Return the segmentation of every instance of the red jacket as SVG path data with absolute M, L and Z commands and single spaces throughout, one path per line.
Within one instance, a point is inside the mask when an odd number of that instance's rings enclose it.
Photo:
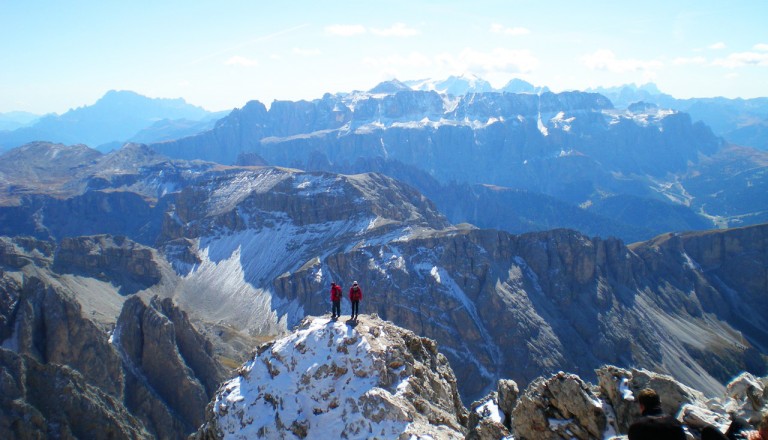
M 334 301 L 340 301 L 342 298 L 342 289 L 340 285 L 334 284 L 331 288 L 331 300 Z
M 362 290 L 358 287 L 360 286 L 352 286 L 349 291 L 349 297 L 351 301 L 358 301 L 362 300 L 363 295 Z

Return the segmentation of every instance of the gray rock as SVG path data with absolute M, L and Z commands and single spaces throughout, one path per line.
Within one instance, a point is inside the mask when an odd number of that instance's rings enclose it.
M 513 412 L 513 431 L 517 439 L 557 439 L 574 438 L 586 440 L 603 437 L 608 426 L 608 418 L 602 402 L 594 390 L 577 376 L 560 372 L 548 379 L 539 378 L 528 387 L 520 398 Z
M 467 414 L 459 398 L 455 376 L 434 342 L 373 316 L 362 315 L 351 328 L 343 323 L 317 317 L 308 317 L 290 335 L 258 348 L 255 358 L 240 369 L 239 376 L 223 384 L 207 409 L 207 423 L 195 434 L 197 439 L 221 438 L 225 435 L 260 436 L 267 438 L 283 438 L 291 433 L 301 438 L 312 438 L 345 436 L 349 438 L 391 438 L 414 435 L 445 439 L 464 437 Z

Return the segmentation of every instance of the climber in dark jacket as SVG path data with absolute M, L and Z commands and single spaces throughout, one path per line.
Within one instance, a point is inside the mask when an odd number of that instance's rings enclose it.
M 331 290 L 330 295 L 332 303 L 332 319 L 340 317 L 340 304 L 342 297 L 342 289 L 339 285 L 332 281 L 331 286 Z
M 638 419 L 629 427 L 628 436 L 629 440 L 685 440 L 686 436 L 682 425 L 678 420 L 671 416 L 664 414 L 658 394 L 653 389 L 643 389 L 638 396 L 638 402 L 642 416 Z
M 352 304 L 351 320 L 357 319 L 359 312 L 359 303 L 362 299 L 363 294 L 359 286 L 357 281 L 354 281 L 349 291 L 349 298 Z

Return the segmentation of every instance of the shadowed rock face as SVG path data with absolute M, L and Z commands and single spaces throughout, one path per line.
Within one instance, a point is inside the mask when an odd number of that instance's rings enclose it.
M 114 338 L 128 370 L 140 380 L 146 381 L 146 386 L 158 395 L 159 399 L 175 412 L 185 432 L 191 431 L 203 422 L 203 410 L 223 375 L 223 370 L 213 358 L 211 344 L 195 331 L 184 313 L 175 308 L 170 299 L 158 300 L 153 298 L 148 307 L 139 297 L 134 296 L 125 303 L 115 329 Z
M 55 363 L 41 363 L 30 357 L 0 347 L 0 435 L 4 438 L 68 438 L 123 439 L 150 438 L 150 433 L 144 430 L 142 422 L 129 412 L 117 396 L 105 392 L 103 388 L 91 383 L 75 369 Z
M 669 373 L 709 393 L 720 393 L 723 381 L 744 369 L 764 375 L 766 366 L 761 347 L 767 339 L 752 324 L 763 329 L 761 284 L 729 283 L 715 273 L 690 265 L 685 255 L 648 244 L 627 248 L 618 240 L 591 239 L 570 231 L 561 230 L 515 236 L 493 231 L 459 231 L 365 247 L 332 255 L 278 278 L 275 285 L 279 296 L 300 301 L 307 313 L 324 313 L 328 303 L 316 299 L 325 286 L 316 274 L 352 274 L 364 287 L 363 312 L 375 312 L 384 318 L 438 341 L 451 361 L 465 397 L 478 396 L 497 377 L 508 377 L 526 384 L 545 371 L 572 370 L 593 381 L 592 370 L 602 364 L 642 365 Z M 730 264 L 762 264 L 764 244 L 757 238 L 765 235 L 766 227 L 757 227 L 741 230 L 712 233 L 712 241 L 741 242 L 742 251 L 729 254 Z M 751 311 L 726 331 L 709 319 L 753 307 Z M 699 335 L 695 342 L 689 338 L 690 333 Z M 681 241 L 688 244 L 689 236 L 680 236 Z M 762 277 L 759 270 L 750 276 Z M 349 306 L 343 301 L 342 312 Z M 716 311 L 712 304 L 723 306 Z
M 58 247 L 54 261 L 54 270 L 61 273 L 70 273 L 116 283 L 120 286 L 121 293 L 130 294 L 147 288 L 159 282 L 162 277 L 152 249 L 137 244 L 123 237 L 102 236 L 67 238 L 62 240 Z
M 3 371 L 0 426 L 0 438 L 20 438 L 40 432 L 42 436 L 92 438 L 177 438 L 193 431 L 203 420 L 203 410 L 224 375 L 224 368 L 212 357 L 212 344 L 196 331 L 185 314 L 168 299 L 150 301 L 147 306 L 138 295 L 125 302 L 113 336 L 108 333 L 108 326 L 94 315 L 85 313 L 79 301 L 92 302 L 99 299 L 86 291 L 72 292 L 67 278 L 52 271 L 57 248 L 48 243 L 27 239 L 2 239 L 0 286 L 2 293 L 3 343 L 0 355 Z M 122 245 L 122 254 L 111 263 L 125 264 L 124 269 L 130 275 L 132 256 L 140 257 L 148 250 L 133 243 L 117 239 Z M 83 261 L 83 266 L 95 270 L 99 261 L 115 257 L 106 245 L 90 248 L 95 266 Z M 119 302 L 123 297 L 101 284 L 103 302 L 111 295 Z M 82 243 L 112 243 L 109 237 L 82 238 Z M 81 272 L 78 279 L 85 280 L 82 289 L 87 289 L 88 281 Z M 17 416 L 29 422 L 20 424 L 14 421 Z M 104 277 L 114 276 L 115 272 L 105 271 Z

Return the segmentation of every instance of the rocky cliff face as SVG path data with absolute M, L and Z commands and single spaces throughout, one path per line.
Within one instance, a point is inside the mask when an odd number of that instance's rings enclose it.
M 88 381 L 78 370 L 52 363 L 42 363 L 31 357 L 0 347 L 0 435 L 7 439 L 24 438 L 65 438 L 126 439 L 151 438 L 150 433 L 144 429 L 141 421 L 128 411 L 118 398 Z
M 328 285 L 334 280 L 347 288 L 352 280 L 359 280 L 365 293 L 361 312 L 372 313 L 438 341 L 454 366 L 465 402 L 481 397 L 501 376 L 526 384 L 545 372 L 570 370 L 592 381 L 594 369 L 605 363 L 649 368 L 672 375 L 685 383 L 710 393 L 720 393 L 723 380 L 742 370 L 765 373 L 765 321 L 755 312 L 764 308 L 765 226 L 700 234 L 681 234 L 627 247 L 620 240 L 591 238 L 566 229 L 520 235 L 449 224 L 430 201 L 409 187 L 380 174 L 344 175 L 264 167 L 228 167 L 145 158 L 144 166 L 118 167 L 118 157 L 111 156 L 119 172 L 88 173 L 60 185 L 76 197 L 86 194 L 133 194 L 153 209 L 150 224 L 157 232 L 151 241 L 162 253 L 116 238 L 71 238 L 49 247 L 16 241 L 2 257 L 9 275 L 2 284 L 11 293 L 24 282 L 19 267 L 43 267 L 48 275 L 36 277 L 73 295 L 103 330 L 115 324 L 127 295 L 169 297 L 217 341 L 219 354 L 244 352 L 237 345 L 252 338 L 270 338 L 285 332 L 308 315 L 321 315 L 328 311 Z M 19 308 L 18 293 L 3 294 L 3 334 L 12 334 Z M 49 217 L 30 216 L 37 225 L 54 225 Z M 197 416 L 190 412 L 178 423 L 191 425 Z M 132 354 L 133 364 L 142 365 L 144 354 Z M 142 149 L 134 147 L 130 157 L 143 157 Z M 126 217 L 124 211 L 113 211 L 112 218 Z M 91 191 L 83 182 L 100 186 Z M 143 314 L 131 322 L 144 323 Z M 157 331 L 170 338 L 172 331 Z
M 154 432 L 173 433 L 162 419 L 163 414 L 170 416 L 179 432 L 190 432 L 204 422 L 203 409 L 223 377 L 224 370 L 213 357 L 213 349 L 210 343 L 194 330 L 185 313 L 178 310 L 168 298 L 162 300 L 152 299 L 148 305 L 135 295 L 125 303 L 113 333 L 113 342 L 121 356 L 126 369 L 131 376 L 131 395 L 127 397 L 129 407 L 139 413 L 144 420 L 149 420 Z M 147 399 L 152 394 L 158 395 L 153 399 Z
M 119 285 L 121 293 L 127 294 L 148 288 L 160 281 L 162 276 L 160 268 L 152 249 L 137 244 L 124 237 L 100 236 L 65 238 L 59 243 L 53 264 L 53 269 L 60 273 L 72 273 L 87 277 L 113 282 Z
M 196 434 L 199 439 L 230 438 L 339 438 L 360 439 L 424 437 L 447 439 L 463 439 L 467 413 L 460 401 L 453 373 L 445 357 L 438 352 L 435 342 L 375 317 L 363 317 L 358 322 L 346 323 L 325 318 L 307 317 L 290 335 L 258 348 L 255 356 L 238 371 L 238 376 L 223 384 L 208 408 L 208 423 Z
M 439 341 L 454 365 L 465 396 L 475 396 L 497 377 L 509 377 L 526 384 L 544 371 L 570 369 L 592 380 L 591 370 L 603 363 L 642 365 L 668 373 L 709 392 L 719 392 L 720 384 L 737 371 L 746 370 L 765 373 L 764 336 L 746 331 L 747 323 L 732 323 L 732 330 L 725 331 L 718 325 L 712 325 L 710 317 L 724 316 L 728 309 L 715 306 L 713 299 L 754 307 L 746 322 L 763 322 L 756 316 L 763 287 L 742 288 L 740 283 L 727 288 L 717 275 L 677 261 L 678 254 L 662 252 L 651 255 L 625 247 L 621 242 L 590 239 L 566 230 L 516 236 L 490 231 L 460 231 L 360 248 L 305 265 L 293 274 L 281 276 L 276 283 L 277 295 L 290 298 L 310 298 L 312 290 L 323 292 L 323 282 L 317 282 L 318 274 L 350 274 L 368 290 L 362 308 Z M 730 256 L 735 262 L 743 259 L 747 265 L 762 248 L 759 241 L 739 241 L 750 249 Z M 327 303 L 302 301 L 307 313 L 323 313 Z M 752 234 L 763 235 L 764 226 Z M 696 341 L 688 335 L 698 334 Z
M 717 166 L 732 161 L 732 153 L 720 155 L 726 145 L 702 123 L 693 121 L 689 115 L 646 104 L 617 111 L 603 95 L 582 92 L 523 94 L 485 92 L 454 96 L 389 86 L 376 93 L 357 92 L 349 95 L 328 95 L 310 102 L 275 102 L 269 110 L 254 101 L 222 120 L 211 132 L 152 146 L 156 150 L 174 157 L 234 163 L 241 154 L 258 156 L 263 163 L 315 171 L 345 172 L 353 168 L 370 173 L 376 168 L 359 169 L 359 163 L 379 159 L 398 162 L 428 174 L 441 184 L 489 185 L 551 197 L 564 205 L 551 203 L 546 207 L 555 212 L 552 218 L 569 218 L 574 210 L 594 210 L 601 218 L 584 218 L 584 224 L 553 220 L 555 227 L 578 227 L 580 231 L 605 236 L 616 233 L 628 240 L 646 239 L 672 229 L 705 229 L 722 224 L 737 226 L 765 222 L 764 171 L 766 160 L 766 153 L 752 150 L 740 153 L 738 171 L 750 172 L 750 178 Z M 529 231 L 538 229 L 518 212 L 520 205 L 508 206 L 477 197 L 476 209 L 459 210 L 465 194 L 453 196 L 449 189 L 442 188 L 447 203 L 439 203 L 444 210 L 454 206 L 450 219 L 456 223 L 474 221 L 482 227 L 507 227 L 506 222 L 483 222 L 477 212 L 502 210 L 497 217 L 515 219 Z M 638 199 L 659 226 L 651 228 L 627 213 L 626 206 L 616 202 L 628 197 Z M 709 180 L 729 183 L 713 190 L 705 184 Z M 425 194 L 430 194 L 429 187 L 410 182 Z M 758 204 L 743 203 L 745 191 Z M 744 189 L 745 184 L 762 188 L 760 193 Z M 680 211 L 669 221 L 663 220 L 674 210 Z M 614 203 L 600 203 L 615 196 Z M 519 232 L 512 224 L 508 232 Z M 610 223 L 605 229 L 600 221 Z
M 168 299 L 150 301 L 148 306 L 139 296 L 133 296 L 124 304 L 113 335 L 109 315 L 121 307 L 120 283 L 137 275 L 134 269 L 152 261 L 147 249 L 125 240 L 108 237 L 87 237 L 69 240 L 61 246 L 29 239 L 3 239 L 0 253 L 3 330 L 1 356 L 3 365 L 0 434 L 3 438 L 25 438 L 29 436 L 95 438 L 174 438 L 192 431 L 203 421 L 203 410 L 224 375 L 224 369 L 213 357 L 211 344 L 196 331 L 185 314 Z

